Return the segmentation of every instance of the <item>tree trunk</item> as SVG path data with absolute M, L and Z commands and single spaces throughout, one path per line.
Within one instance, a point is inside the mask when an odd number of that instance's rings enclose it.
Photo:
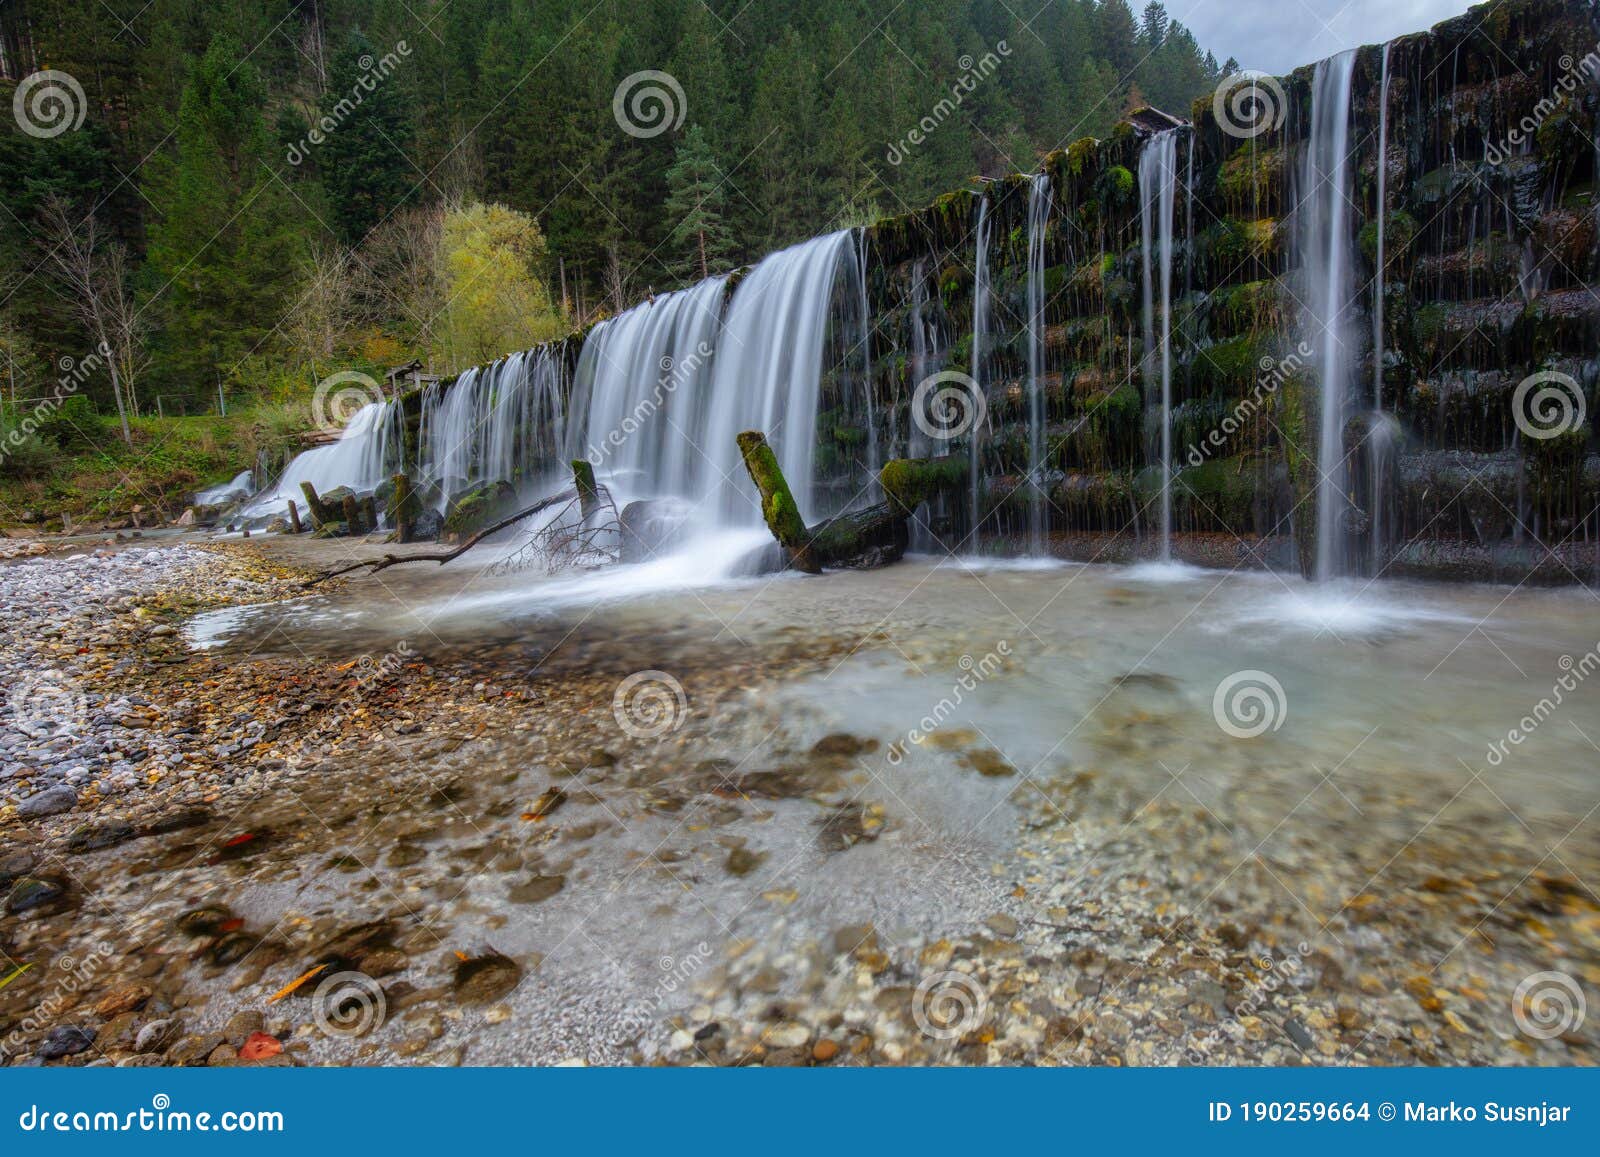
M 585 524 L 598 512 L 600 505 L 599 493 L 596 482 L 593 464 L 585 459 L 575 459 L 571 462 L 574 478 L 574 485 L 580 500 L 580 517 Z
M 811 537 L 774 453 L 760 431 L 746 431 L 737 435 L 737 441 L 745 465 L 760 493 L 762 511 L 770 531 L 786 552 L 791 566 L 807 574 L 820 574 L 822 568 L 811 549 Z

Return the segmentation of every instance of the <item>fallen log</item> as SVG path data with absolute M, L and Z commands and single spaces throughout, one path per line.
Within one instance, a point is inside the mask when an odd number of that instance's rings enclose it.
M 786 554 L 790 566 L 807 574 L 819 574 L 824 567 L 861 568 L 881 566 L 901 559 L 908 544 L 910 510 L 889 501 L 829 519 L 813 527 L 806 526 L 773 451 L 760 431 L 747 431 L 738 435 L 738 443 L 747 469 L 761 494 L 763 514 L 769 529 Z
M 459 557 L 484 539 L 521 521 L 560 503 L 570 503 L 580 498 L 576 490 L 565 490 L 518 511 L 481 529 L 457 546 L 448 551 L 400 556 L 390 553 L 379 558 L 355 563 L 326 572 L 302 583 L 302 589 L 309 588 L 335 577 L 366 568 L 372 574 L 395 565 L 414 562 L 435 562 L 442 565 Z

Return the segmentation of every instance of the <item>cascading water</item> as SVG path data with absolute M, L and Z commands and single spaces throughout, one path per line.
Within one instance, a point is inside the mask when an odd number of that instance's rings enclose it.
M 813 476 L 817 408 L 831 305 L 839 271 L 851 249 L 851 234 L 848 230 L 825 235 L 768 256 L 739 282 L 724 319 L 713 369 L 710 401 L 700 446 L 709 466 L 710 494 L 723 521 L 735 525 L 760 525 L 759 504 L 737 450 L 736 435 L 743 430 L 762 430 L 767 436 L 804 518 L 815 520 Z
M 288 501 L 304 502 L 302 483 L 309 482 L 320 495 L 341 486 L 359 493 L 372 491 L 399 469 L 402 441 L 400 406 L 393 401 L 364 405 L 351 419 L 337 442 L 305 451 L 291 461 L 275 485 L 252 500 L 241 512 L 242 519 L 249 520 L 284 515 Z
M 513 354 L 489 366 L 466 370 L 451 387 L 431 387 L 423 402 L 418 435 L 419 446 L 418 483 L 432 493 L 433 505 L 441 513 L 473 486 L 502 480 L 516 483 L 537 472 L 541 465 L 553 465 L 562 443 L 564 418 L 559 357 L 543 347 Z
M 969 461 L 969 515 L 967 537 L 968 549 L 975 549 L 981 519 L 980 504 L 981 448 L 982 431 L 978 416 L 986 411 L 979 399 L 984 398 L 984 359 L 989 327 L 990 308 L 988 196 L 980 198 L 976 231 L 973 300 L 972 342 L 970 367 L 971 387 L 977 396 L 973 400 L 972 415 L 973 423 L 968 433 Z
M 1376 173 L 1376 218 L 1375 273 L 1372 291 L 1373 343 L 1372 419 L 1369 425 L 1367 452 L 1369 468 L 1370 539 L 1373 574 L 1382 573 L 1386 548 L 1386 506 L 1384 499 L 1393 463 L 1398 427 L 1383 411 L 1384 341 L 1385 230 L 1388 212 L 1386 196 L 1389 74 L 1390 43 L 1385 42 L 1382 50 L 1379 104 L 1379 125 Z
M 576 370 L 567 458 L 588 458 L 620 502 L 636 497 L 694 497 L 700 490 L 705 467 L 693 443 L 708 413 L 707 386 L 711 378 L 727 278 L 715 276 L 685 290 L 657 297 L 596 326 L 584 343 Z
M 875 502 L 882 492 L 879 477 L 881 466 L 875 405 L 871 351 L 871 311 L 869 302 L 867 278 L 868 262 L 867 258 L 868 232 L 864 226 L 856 231 L 856 243 L 852 251 L 855 261 L 854 274 L 858 290 L 859 351 L 866 420 L 866 450 L 869 473 L 868 486 L 869 495 Z
M 1172 464 L 1171 389 L 1171 298 L 1174 202 L 1177 179 L 1177 128 L 1158 133 L 1145 144 L 1139 159 L 1139 182 L 1141 202 L 1144 345 L 1146 360 L 1147 398 L 1159 383 L 1159 451 L 1161 471 L 1160 506 L 1160 560 L 1170 563 L 1172 555 L 1172 520 L 1171 487 Z M 1152 274 L 1153 254 L 1159 277 L 1159 322 L 1155 310 L 1155 284 Z
M 1350 209 L 1353 168 L 1350 143 L 1350 100 L 1356 53 L 1352 49 L 1317 63 L 1313 76 L 1310 138 L 1302 167 L 1300 199 L 1296 211 L 1306 290 L 1303 323 L 1316 356 L 1321 382 L 1317 464 L 1315 577 L 1321 582 L 1348 572 L 1345 526 L 1349 505 L 1343 436 L 1354 358 L 1350 320 L 1355 308 L 1352 280 L 1354 242 Z
M 1030 553 L 1037 555 L 1044 553 L 1044 426 L 1042 387 L 1044 355 L 1044 312 L 1045 308 L 1044 275 L 1046 234 L 1051 204 L 1052 188 L 1049 176 L 1041 173 L 1034 177 L 1030 191 L 1027 243 L 1028 247 L 1028 279 L 1027 284 L 1029 347 L 1029 511 Z

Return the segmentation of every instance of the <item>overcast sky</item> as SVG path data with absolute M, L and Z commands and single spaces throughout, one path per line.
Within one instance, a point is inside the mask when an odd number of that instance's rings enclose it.
M 1465 12 L 1477 0 L 1164 0 L 1171 16 L 1189 27 L 1203 48 L 1211 50 L 1220 62 L 1233 55 L 1242 67 L 1282 75 L 1302 64 L 1314 62 L 1346 48 L 1382 41 L 1430 27 L 1439 21 Z M 1136 15 L 1144 4 L 1132 3 Z

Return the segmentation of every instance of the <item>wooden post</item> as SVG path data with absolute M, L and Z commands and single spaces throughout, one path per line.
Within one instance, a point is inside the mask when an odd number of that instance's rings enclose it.
M 578 494 L 580 503 L 580 515 L 586 524 L 596 512 L 600 505 L 593 465 L 588 460 L 579 458 L 571 461 L 574 477 L 574 484 Z
M 302 533 L 303 529 L 297 504 L 291 498 L 287 503 L 288 520 L 292 533 L 297 535 Z
M 392 482 L 393 486 L 389 518 L 397 533 L 399 543 L 413 542 L 415 521 L 413 493 L 408 475 L 402 472 L 393 475 Z
M 361 533 L 361 514 L 356 497 L 352 494 L 346 494 L 342 504 L 344 519 L 346 523 L 347 533 L 353 536 Z
M 737 439 L 744 463 L 761 495 L 762 512 L 774 537 L 789 555 L 791 566 L 806 573 L 821 574 L 821 569 L 811 549 L 810 535 L 774 453 L 760 431 L 746 431 L 738 434 Z
M 331 520 L 330 512 L 321 501 L 312 483 L 308 482 L 301 482 L 301 489 L 307 501 L 307 507 L 309 516 L 315 529 L 320 529 L 323 524 Z
M 365 533 L 372 533 L 378 529 L 379 524 L 374 495 L 367 495 L 360 500 L 360 509 Z

